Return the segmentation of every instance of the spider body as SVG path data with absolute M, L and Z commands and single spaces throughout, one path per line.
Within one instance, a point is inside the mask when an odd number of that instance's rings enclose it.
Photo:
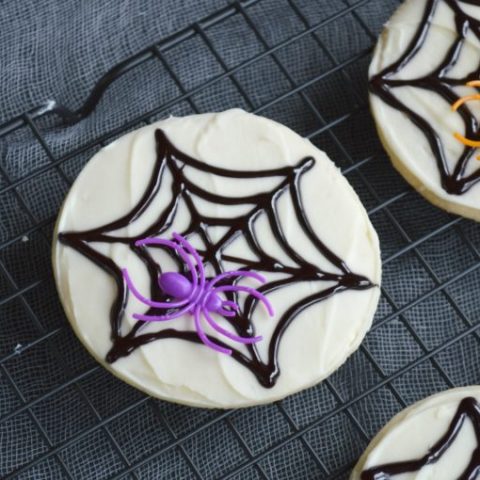
M 159 286 L 163 292 L 175 299 L 182 300 L 189 297 L 193 288 L 191 282 L 183 275 L 179 273 L 175 272 L 168 272 L 160 274 L 158 281 Z
M 189 297 L 192 292 L 193 286 L 191 282 L 182 274 L 175 272 L 167 272 L 160 275 L 158 283 L 162 291 L 174 299 L 179 300 L 184 300 Z M 223 302 L 218 293 L 212 292 L 205 292 L 202 294 L 205 298 L 205 307 L 211 312 L 221 313 Z
M 173 240 L 150 238 L 141 239 L 136 242 L 135 246 L 159 245 L 167 247 L 175 251 L 185 263 L 191 277 L 191 281 L 183 274 L 176 272 L 165 272 L 159 275 L 158 284 L 161 290 L 169 297 L 169 301 L 161 302 L 154 301 L 142 295 L 133 283 L 126 268 L 122 270 L 123 275 L 129 291 L 142 303 L 156 309 L 165 310 L 164 314 L 155 315 L 134 313 L 133 318 L 146 322 L 169 321 L 186 314 L 193 315 L 196 332 L 203 343 L 213 349 L 224 354 L 231 355 L 232 351 L 212 341 L 206 334 L 202 325 L 202 318 L 219 334 L 239 343 L 246 344 L 258 343 L 263 336 L 245 337 L 239 336 L 224 328 L 211 315 L 216 314 L 225 317 L 235 317 L 240 310 L 239 306 L 236 302 L 222 298 L 222 292 L 243 292 L 253 296 L 265 306 L 270 316 L 274 315 L 273 308 L 268 299 L 260 292 L 253 288 L 237 284 L 227 285 L 217 285 L 225 279 L 238 279 L 244 277 L 248 277 L 264 283 L 266 278 L 256 272 L 241 270 L 224 272 L 207 281 L 203 263 L 196 249 L 181 235 L 174 233 Z

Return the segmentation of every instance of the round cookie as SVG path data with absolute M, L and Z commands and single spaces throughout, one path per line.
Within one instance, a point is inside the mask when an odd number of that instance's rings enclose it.
M 396 415 L 374 438 L 352 472 L 351 480 L 426 479 L 445 480 L 475 478 L 480 470 L 480 386 L 471 386 L 450 390 L 434 395 L 415 404 Z
M 480 31 L 475 27 L 480 20 L 480 4 L 455 0 L 405 0 L 386 25 L 376 47 L 369 71 L 370 83 L 370 103 L 380 138 L 395 167 L 416 190 L 434 204 L 448 211 L 480 221 L 480 166 L 478 149 L 465 144 L 479 145 L 478 119 L 480 119 L 480 101 L 464 101 L 452 108 L 456 102 L 467 95 L 478 94 L 480 74 L 478 67 L 480 60 Z
M 325 154 L 286 127 L 237 109 L 224 112 L 168 119 L 131 132 L 99 151 L 84 168 L 68 195 L 57 221 L 53 253 L 53 263 L 59 294 L 70 323 L 81 341 L 102 365 L 127 382 L 159 398 L 195 406 L 225 408 L 249 406 L 273 401 L 317 383 L 339 367 L 360 344 L 371 324 L 378 300 L 381 265 L 378 239 L 364 209 L 352 188 Z

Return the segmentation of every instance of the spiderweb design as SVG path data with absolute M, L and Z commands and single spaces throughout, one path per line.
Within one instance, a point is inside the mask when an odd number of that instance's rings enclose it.
M 444 144 L 439 134 L 428 121 L 402 102 L 394 92 L 395 88 L 409 86 L 435 93 L 451 105 L 461 98 L 455 93 L 454 88 L 464 85 L 468 82 L 480 79 L 480 64 L 476 65 L 474 69 L 462 78 L 455 78 L 449 75 L 461 56 L 467 35 L 471 31 L 480 42 L 480 20 L 468 14 L 462 9 L 458 0 L 427 0 L 424 14 L 417 30 L 406 50 L 398 60 L 374 76 L 370 80 L 370 90 L 393 108 L 405 114 L 418 128 L 425 136 L 428 141 L 440 175 L 442 187 L 447 193 L 457 195 L 465 193 L 480 180 L 480 167 L 466 175 L 466 169 L 476 149 L 466 145 L 459 157 L 455 159 L 453 169 L 449 166 Z M 439 65 L 431 72 L 416 78 L 404 79 L 394 77 L 415 58 L 426 42 L 432 26 L 437 9 L 441 3 L 445 4 L 453 11 L 456 36 Z M 466 137 L 476 141 L 480 139 L 480 134 L 478 121 L 466 103 L 459 107 L 458 112 L 465 125 Z M 480 0 L 462 0 L 462 4 L 480 6 Z
M 163 268 L 154 259 L 150 245 L 135 245 L 140 239 L 163 236 L 173 223 L 181 201 L 187 207 L 190 217 L 189 226 L 181 233 L 185 237 L 199 235 L 205 247 L 200 253 L 204 264 L 210 266 L 216 274 L 223 273 L 225 261 L 239 263 L 243 270 L 270 272 L 284 275 L 257 287 L 258 291 L 265 295 L 298 282 L 312 282 L 327 283 L 324 288 L 295 302 L 278 318 L 268 319 L 276 323 L 268 347 L 268 358 L 263 362 L 255 344 L 244 345 L 247 353 L 228 346 L 232 351 L 232 358 L 250 370 L 264 387 L 273 387 L 280 373 L 278 362 L 278 349 L 283 334 L 294 319 L 304 310 L 345 290 L 365 290 L 375 286 L 367 277 L 355 273 L 316 236 L 304 211 L 300 190 L 300 178 L 314 166 L 314 158 L 304 158 L 296 166 L 260 171 L 236 171 L 215 167 L 199 161 L 183 153 L 172 145 L 162 130 L 156 129 L 155 134 L 156 160 L 150 180 L 139 202 L 124 216 L 103 226 L 80 232 L 61 232 L 58 237 L 60 242 L 73 248 L 107 272 L 116 283 L 117 294 L 111 308 L 110 318 L 112 346 L 105 359 L 110 363 L 128 355 L 138 347 L 160 339 L 173 338 L 202 344 L 196 332 L 169 328 L 154 332 L 142 332 L 146 322 L 136 321 L 128 333 L 122 335 L 121 330 L 129 293 L 121 268 L 112 259 L 98 251 L 90 244 L 97 242 L 125 244 L 144 264 L 150 279 L 150 299 L 160 302 L 170 301 L 159 287 L 158 280 Z M 325 271 L 302 257 L 289 243 L 279 222 L 278 201 L 282 195 L 290 195 L 298 222 L 311 243 L 332 267 L 332 271 Z M 271 189 L 254 195 L 238 197 L 225 196 L 207 191 L 198 185 L 185 174 L 185 166 L 191 171 L 201 172 L 232 180 L 265 178 L 278 183 Z M 161 189 L 167 170 L 171 175 L 171 199 L 150 226 L 136 236 L 116 236 L 111 233 L 124 228 L 142 216 Z M 270 227 L 284 253 L 293 263 L 286 265 L 264 251 L 255 232 L 254 224 L 261 215 L 266 215 Z M 225 319 L 236 333 L 243 337 L 255 337 L 252 317 L 259 300 L 249 295 L 234 316 Z M 209 217 L 200 212 L 196 202 L 196 198 L 219 205 L 248 207 L 248 212 L 237 216 L 221 217 Z M 242 235 L 257 259 L 253 260 L 225 254 L 224 250 Z M 188 276 L 185 263 L 168 248 L 165 253 L 170 255 L 184 275 Z M 226 230 L 218 241 L 213 241 L 209 232 L 209 227 L 222 227 Z M 151 307 L 145 315 L 156 315 L 167 313 Z M 235 291 L 224 294 L 231 301 L 237 300 Z M 215 337 L 216 344 L 228 348 L 225 343 Z M 223 284 L 237 280 L 226 279 Z
M 429 450 L 426 455 L 418 459 L 408 460 L 382 465 L 363 471 L 361 475 L 361 480 L 387 480 L 398 475 L 420 471 L 424 467 L 438 462 L 449 449 L 452 445 L 463 427 L 468 418 L 471 422 L 473 428 L 477 445 L 471 455 L 471 459 L 464 471 L 454 480 L 474 480 L 480 472 L 480 406 L 474 397 L 466 397 L 461 401 L 455 414 L 446 432 Z

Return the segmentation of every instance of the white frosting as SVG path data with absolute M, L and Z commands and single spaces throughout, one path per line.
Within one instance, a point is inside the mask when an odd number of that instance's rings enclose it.
M 388 463 L 414 460 L 422 458 L 436 442 L 440 440 L 447 430 L 462 400 L 467 397 L 473 397 L 480 402 L 480 386 L 472 386 L 447 391 L 430 397 L 415 404 L 402 412 L 392 419 L 373 440 L 352 473 L 351 480 L 359 480 L 361 472 L 367 469 Z M 460 431 L 452 444 L 444 453 L 438 461 L 415 472 L 394 476 L 394 480 L 450 480 L 459 478 L 470 462 L 472 453 L 478 446 L 473 427 L 470 419 L 466 419 Z
M 270 389 L 262 387 L 252 373 L 234 360 L 207 347 L 176 339 L 160 340 L 141 347 L 110 365 L 103 361 L 111 345 L 109 311 L 117 290 L 112 278 L 75 250 L 56 242 L 54 250 L 54 267 L 59 292 L 68 317 L 78 336 L 94 356 L 118 376 L 153 395 L 182 403 L 206 407 L 236 407 L 269 402 L 317 383 L 343 363 L 358 346 L 370 326 L 379 296 L 378 288 L 361 291 L 346 291 L 306 309 L 289 326 L 280 344 L 279 357 L 281 373 L 276 385 Z M 315 166 L 301 177 L 301 192 L 308 219 L 319 238 L 347 263 L 353 271 L 366 276 L 377 285 L 380 281 L 381 265 L 377 236 L 356 194 L 325 154 L 284 126 L 237 109 L 220 113 L 168 119 L 130 133 L 101 150 L 89 162 L 72 187 L 59 217 L 57 231 L 79 231 L 103 225 L 124 215 L 138 202 L 146 187 L 155 161 L 154 130 L 160 127 L 175 146 L 185 153 L 208 164 L 235 170 L 262 170 L 294 165 L 307 156 L 315 157 Z M 298 300 L 329 285 L 324 283 L 302 282 L 268 295 L 277 313 L 272 319 L 259 307 L 252 318 L 256 331 L 265 337 L 258 345 L 264 360 L 269 338 L 281 313 Z M 238 180 L 190 171 L 187 166 L 184 171 L 205 190 L 229 196 L 242 196 L 273 188 L 279 181 L 271 178 Z M 291 245 L 305 257 L 319 266 L 335 271 L 312 245 L 297 222 L 289 195 L 283 195 L 279 202 L 280 222 Z M 148 292 L 148 277 L 141 261 L 125 245 L 96 243 L 91 245 L 110 257 L 121 267 L 127 267 L 139 291 Z M 151 224 L 171 198 L 169 179 L 165 177 L 160 193 L 142 216 L 123 231 L 114 234 L 137 235 Z M 262 246 L 281 261 L 289 263 L 264 219 L 260 217 L 254 228 Z M 135 298 L 130 298 L 122 330 L 124 334 L 133 324 L 132 314 L 146 310 Z M 225 250 L 226 254 L 254 258 L 241 237 Z M 212 216 L 227 216 L 227 208 L 199 201 L 197 207 Z M 182 231 L 189 223 L 184 208 L 179 211 L 170 230 Z M 193 317 L 187 315 L 172 321 L 177 329 L 193 330 Z M 166 327 L 164 323 L 150 323 L 145 331 L 157 331 Z M 222 232 L 211 230 L 212 239 L 218 238 Z M 215 331 L 206 329 L 215 338 Z M 191 243 L 201 246 L 194 238 Z
M 442 207 L 460 214 L 478 219 L 478 211 L 480 203 L 480 184 L 475 185 L 467 192 L 461 195 L 450 195 L 442 188 L 440 175 L 426 137 L 404 114 L 391 107 L 375 94 L 370 94 L 371 106 L 380 136 L 386 148 L 400 172 L 425 196 Z M 464 147 L 453 135 L 455 131 L 465 135 L 465 127 L 459 113 L 451 111 L 451 105 L 438 95 L 423 89 L 406 86 L 391 88 L 396 98 L 431 124 L 439 135 L 443 143 L 450 170 L 451 172 Z M 427 0 L 406 0 L 388 22 L 376 48 L 369 72 L 370 77 L 393 64 L 404 53 L 418 28 L 424 14 Z M 415 79 L 432 72 L 444 58 L 456 38 L 456 32 L 453 13 L 444 0 L 440 0 L 424 45 L 406 66 L 389 79 Z M 480 41 L 469 31 L 457 64 L 448 74 L 449 77 L 462 78 L 475 69 L 480 61 Z M 464 10 L 475 18 L 480 19 L 480 8 L 458 3 Z M 480 153 L 478 151 L 470 160 L 465 173 L 467 175 L 480 167 L 480 162 L 474 158 Z M 453 89 L 460 96 L 478 92 L 473 88 L 460 86 Z M 468 107 L 476 117 L 480 119 L 480 102 L 469 102 Z

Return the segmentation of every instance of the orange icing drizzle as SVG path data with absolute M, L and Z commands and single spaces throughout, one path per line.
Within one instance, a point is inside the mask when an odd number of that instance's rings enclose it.
M 480 148 L 480 141 L 474 141 L 467 138 L 463 136 L 460 133 L 456 132 L 458 133 L 454 133 L 454 137 L 459 141 L 465 145 L 471 147 L 476 148 Z
M 469 101 L 474 100 L 480 100 L 480 94 L 475 94 L 473 95 L 468 95 L 461 98 L 454 103 L 451 108 L 452 108 L 453 111 L 457 111 L 460 106 Z
M 469 95 L 462 97 L 452 104 L 452 111 L 457 111 L 459 107 L 469 101 L 480 100 L 480 94 L 476 94 L 472 95 Z M 466 146 L 474 148 L 480 148 L 480 141 L 475 141 L 467 138 L 455 131 L 454 137 L 460 142 Z M 480 80 L 474 80 L 466 83 L 466 86 L 475 87 L 480 87 Z M 475 158 L 480 161 L 480 155 Z

